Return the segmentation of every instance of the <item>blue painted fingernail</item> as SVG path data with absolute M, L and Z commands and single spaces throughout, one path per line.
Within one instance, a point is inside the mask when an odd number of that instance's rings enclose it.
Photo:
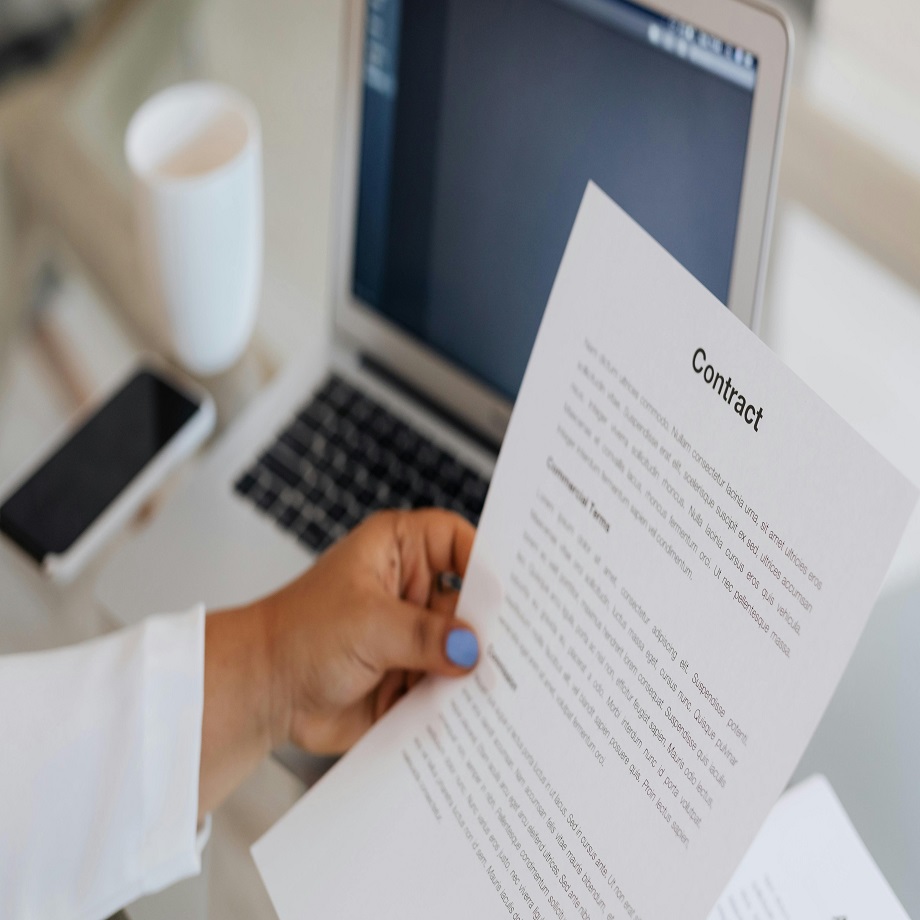
M 474 633 L 464 628 L 455 628 L 448 633 L 445 650 L 448 659 L 456 665 L 465 668 L 471 668 L 478 659 L 479 652 L 478 641 Z

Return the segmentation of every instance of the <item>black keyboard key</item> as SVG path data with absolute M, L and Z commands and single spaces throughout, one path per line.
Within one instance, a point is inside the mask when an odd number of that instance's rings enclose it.
M 330 469 L 334 467 L 340 468 L 347 459 L 347 455 L 328 440 L 326 440 L 320 445 L 314 444 L 314 452 L 316 457 L 320 463 L 321 468 Z
M 352 474 L 352 483 L 351 490 L 353 494 L 357 494 L 357 491 L 372 481 L 372 478 L 366 469 L 353 459 L 349 461 L 348 468 Z
M 286 529 L 290 529 L 301 520 L 300 513 L 297 507 L 290 505 L 283 509 L 277 517 L 277 522 Z
M 413 493 L 406 497 L 412 508 L 416 509 L 434 507 L 436 507 L 428 496 L 422 493 Z
M 339 525 L 342 529 L 342 533 L 345 534 L 354 528 L 363 518 L 363 511 L 359 509 L 355 510 L 350 510 L 346 515 L 339 523 Z
M 305 416 L 303 414 L 295 419 L 290 428 L 295 431 L 308 443 L 314 434 L 321 432 L 324 428 L 321 420 L 312 416 Z
M 295 485 L 299 483 L 301 479 L 300 473 L 293 469 L 281 459 L 274 451 L 263 455 L 260 459 L 260 464 L 282 480 L 288 485 Z
M 378 438 L 381 447 L 388 453 L 397 457 L 397 448 L 400 438 L 400 430 L 401 423 L 389 416 L 388 424 L 386 428 L 382 430 Z
M 353 491 L 354 481 L 353 468 L 347 466 L 343 468 L 334 467 L 329 472 L 329 476 L 341 492 L 347 493 Z
M 253 474 L 247 471 L 235 484 L 236 491 L 243 495 L 249 495 L 258 482 Z
M 305 457 L 309 455 L 312 438 L 311 434 L 307 433 L 303 426 L 296 425 L 281 434 L 279 439 L 279 443 L 283 444 L 293 453 L 299 457 Z
M 310 485 L 302 484 L 301 491 L 307 504 L 311 506 L 316 506 L 323 502 L 326 494 L 323 489 L 316 485 Z
M 388 484 L 393 492 L 397 495 L 403 498 L 408 498 L 414 491 L 414 481 L 410 474 L 406 471 L 402 471 L 390 477 Z
M 297 417 L 298 421 L 302 423 L 306 428 L 316 431 L 322 431 L 335 422 L 336 414 L 332 408 L 324 403 L 314 402 L 304 410 Z
M 296 421 L 297 423 L 312 431 L 316 431 L 323 427 L 318 411 L 316 403 L 312 403 L 296 415 Z
M 380 407 L 375 407 L 371 413 L 367 420 L 367 429 L 369 433 L 378 443 L 383 444 L 387 442 L 391 437 L 394 425 L 396 420 Z
M 400 460 L 406 464 L 414 464 L 416 460 L 422 442 L 421 438 L 407 427 L 404 426 L 396 431 L 393 441 L 393 451 Z
M 279 493 L 271 489 L 266 489 L 256 498 L 256 502 L 261 509 L 268 510 L 279 499 Z
M 309 548 L 317 552 L 321 552 L 326 545 L 327 532 L 314 521 L 310 521 L 301 529 L 298 539 Z
M 376 490 L 366 486 L 360 488 L 354 493 L 354 497 L 359 507 L 368 508 L 374 506 L 376 498 Z
M 434 479 L 438 469 L 444 458 L 443 453 L 428 442 L 423 442 L 419 448 L 415 460 L 415 467 L 421 476 L 426 479 Z
M 385 480 L 389 478 L 390 464 L 384 459 L 380 459 L 371 462 L 366 468 L 371 477 L 378 480 Z
M 348 452 L 341 447 L 330 443 L 328 450 L 329 464 L 332 469 L 339 470 L 343 470 L 347 468 L 354 470 L 354 465 L 351 461 Z
M 458 461 L 450 457 L 445 456 L 438 469 L 438 477 L 444 482 L 454 483 L 455 482 L 462 482 L 466 470 Z
M 316 395 L 316 399 L 321 402 L 328 405 L 339 413 L 347 403 L 350 395 L 349 390 L 339 378 L 332 378 L 326 383 Z
M 441 479 L 438 484 L 447 498 L 452 501 L 459 500 L 462 490 L 462 482 L 455 479 Z
M 378 459 L 382 454 L 381 448 L 376 440 L 366 431 L 358 430 L 353 451 L 355 458 L 365 463 Z
M 356 398 L 349 408 L 349 417 L 356 425 L 360 426 L 366 423 L 368 419 L 372 416 L 376 408 L 376 404 L 366 397 L 356 393 Z
M 435 484 L 419 479 L 416 482 L 414 487 L 407 497 L 412 501 L 413 507 L 436 507 L 440 505 L 444 502 L 445 498 L 444 494 Z
M 488 484 L 484 479 L 480 478 L 474 474 L 470 474 L 463 481 L 461 493 L 461 498 L 472 506 L 477 505 L 481 508 L 487 494 Z
M 377 504 L 381 507 L 386 507 L 391 505 L 395 506 L 397 503 L 397 497 L 393 492 L 389 485 L 385 482 L 379 482 L 377 486 L 376 499 Z
M 332 446 L 339 450 L 346 451 L 348 450 L 348 443 L 340 427 L 337 427 L 336 429 L 329 432 L 327 439 Z

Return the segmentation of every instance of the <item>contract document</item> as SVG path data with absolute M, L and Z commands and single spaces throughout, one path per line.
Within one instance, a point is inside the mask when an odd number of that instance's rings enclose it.
M 482 662 L 463 680 L 427 680 L 394 709 L 252 849 L 280 917 L 511 918 L 690 920 L 706 918 L 789 778 L 855 647 L 914 503 L 915 489 L 840 419 L 719 302 L 595 186 L 589 184 L 560 266 L 491 483 L 457 611 L 479 630 Z
M 861 840 L 825 777 L 815 776 L 786 792 L 773 809 L 719 900 L 709 920 L 910 920 Z

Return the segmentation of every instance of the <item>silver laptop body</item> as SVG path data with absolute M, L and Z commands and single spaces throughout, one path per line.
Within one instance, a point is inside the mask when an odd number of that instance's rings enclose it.
M 616 0 L 350 0 L 348 5 L 333 273 L 333 338 L 310 336 L 297 363 L 287 368 L 212 448 L 149 526 L 113 556 L 97 585 L 97 600 L 123 624 L 153 612 L 184 609 L 201 600 L 211 609 L 240 604 L 274 589 L 302 571 L 320 549 L 367 513 L 355 495 L 374 492 L 368 507 L 435 503 L 457 508 L 474 520 L 584 184 L 593 178 L 750 326 L 756 329 L 771 220 L 790 56 L 789 26 L 777 11 L 745 0 L 670 0 L 645 7 Z M 373 424 L 384 430 L 387 450 L 368 447 Z M 683 164 L 700 167 L 698 179 L 679 172 Z

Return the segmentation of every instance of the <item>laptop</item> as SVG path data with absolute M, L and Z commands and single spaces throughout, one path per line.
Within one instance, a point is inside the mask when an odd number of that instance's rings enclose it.
M 121 623 L 132 623 L 151 612 L 184 609 L 201 600 L 212 608 L 246 603 L 296 576 L 326 547 L 376 508 L 436 505 L 455 509 L 475 523 L 545 304 L 586 184 L 593 179 L 747 325 L 757 330 L 790 63 L 790 28 L 779 11 L 744 0 L 349 0 L 334 246 L 334 331 L 331 344 L 304 344 L 304 358 L 285 370 L 214 446 L 149 527 L 112 557 L 97 584 L 97 598 Z

